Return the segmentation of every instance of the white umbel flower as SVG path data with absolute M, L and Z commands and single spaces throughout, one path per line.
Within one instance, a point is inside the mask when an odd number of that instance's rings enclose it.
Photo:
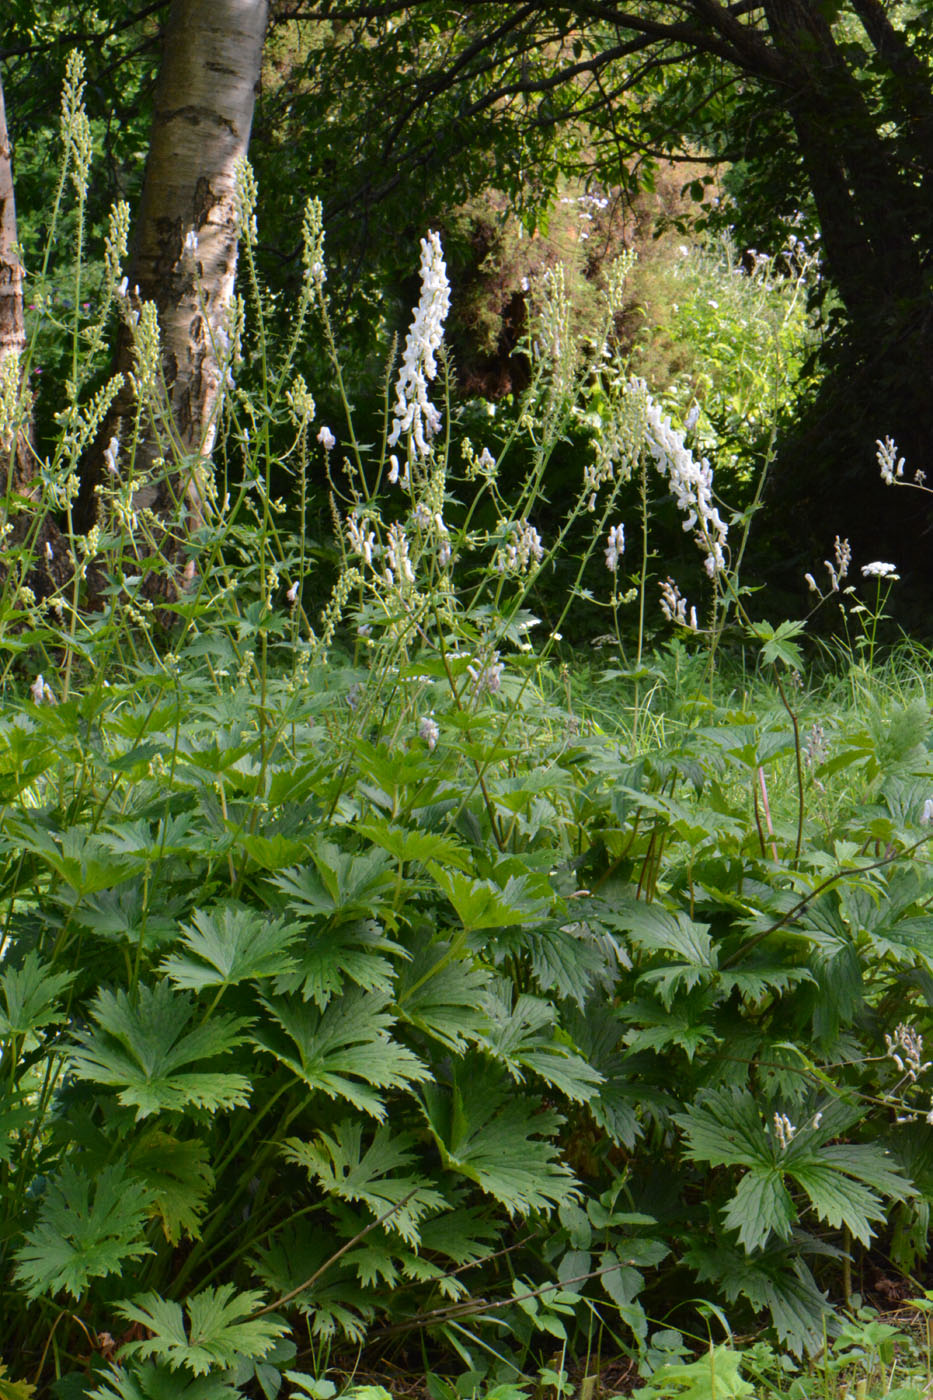
M 897 565 L 881 561 L 874 561 L 861 567 L 861 572 L 864 577 L 890 578 L 895 579 L 898 577 L 896 570 Z
M 421 295 L 408 333 L 396 387 L 393 426 L 387 443 L 392 447 L 405 435 L 410 436 L 414 452 L 421 457 L 428 455 L 430 440 L 440 428 L 441 415 L 428 399 L 428 385 L 437 375 L 437 355 L 443 340 L 443 327 L 450 303 L 450 291 L 439 234 L 431 231 L 421 242 Z

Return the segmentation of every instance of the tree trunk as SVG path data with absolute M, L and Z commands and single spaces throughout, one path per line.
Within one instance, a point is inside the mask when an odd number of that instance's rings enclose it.
M 789 79 L 784 103 L 794 123 L 804 164 L 816 201 L 830 271 L 854 321 L 870 319 L 873 334 L 895 303 L 920 300 L 924 289 L 920 258 L 914 240 L 920 214 L 915 193 L 899 172 L 879 132 L 877 124 L 819 6 L 810 0 L 766 0 L 765 11 L 771 34 L 788 67 Z
M 165 552 L 172 557 L 179 541 L 202 521 L 205 477 L 222 401 L 223 356 L 236 269 L 238 233 L 235 212 L 235 164 L 247 154 L 267 20 L 268 0 L 174 0 L 167 23 L 151 138 L 128 273 L 134 303 L 151 300 L 157 309 L 161 341 L 161 364 L 170 412 L 169 425 L 150 424 L 136 450 L 132 474 L 143 479 L 134 503 L 151 509 L 165 527 L 176 526 L 175 537 L 166 536 Z M 81 528 L 88 528 L 96 516 L 95 488 L 106 472 L 105 451 L 116 437 L 123 449 L 117 470 L 125 470 L 137 407 L 132 379 L 133 353 L 129 330 L 122 328 L 116 366 L 126 374 L 125 386 L 100 436 L 84 477 L 75 517 Z M 155 465 L 161 456 L 170 464 L 168 469 Z M 163 440 L 166 426 L 172 442 Z
M 17 248 L 17 230 L 11 152 L 7 126 L 3 89 L 0 81 L 0 378 L 5 379 L 11 369 L 17 379 L 26 341 L 23 307 L 23 271 Z M 12 466 L 14 479 L 18 476 L 17 465 L 22 449 L 20 425 L 4 423 L 0 443 L 0 488 L 6 495 Z M 7 365 L 11 356 L 17 358 L 14 366 Z

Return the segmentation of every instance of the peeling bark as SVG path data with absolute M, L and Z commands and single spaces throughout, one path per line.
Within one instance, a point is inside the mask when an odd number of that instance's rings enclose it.
M 162 369 L 168 396 L 174 454 L 186 458 L 187 466 L 141 487 L 137 505 L 150 508 L 167 528 L 181 524 L 177 540 L 201 523 L 204 484 L 222 401 L 223 385 L 218 353 L 227 341 L 227 314 L 232 298 L 237 261 L 234 164 L 247 154 L 267 20 L 268 0 L 174 0 L 167 22 L 152 133 L 128 273 L 129 286 L 138 288 L 138 299 L 156 304 L 161 337 Z M 116 368 L 125 372 L 125 385 L 100 436 L 85 473 L 75 516 L 81 528 L 88 528 L 96 516 L 95 486 L 104 478 L 104 451 L 115 436 L 125 445 L 130 439 L 137 406 L 128 373 L 133 369 L 132 339 L 124 326 L 118 344 Z M 158 478 L 152 463 L 159 455 L 171 459 L 157 433 L 148 433 L 136 452 L 135 472 Z M 192 233 L 198 242 L 194 254 L 185 245 Z

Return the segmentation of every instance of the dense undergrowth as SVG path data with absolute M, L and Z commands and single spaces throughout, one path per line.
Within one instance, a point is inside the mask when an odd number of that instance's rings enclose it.
M 434 1377 L 432 1395 L 514 1394 L 528 1372 L 561 1394 L 577 1359 L 628 1354 L 654 1393 L 718 1399 L 794 1380 L 780 1356 L 825 1352 L 844 1379 L 860 1346 L 887 1388 L 894 1340 L 864 1318 L 839 1326 L 873 1264 L 921 1272 L 933 1193 L 933 1116 L 924 1048 L 933 1002 L 929 864 L 933 777 L 925 656 L 881 666 L 872 607 L 834 585 L 864 646 L 811 680 L 798 624 L 755 623 L 739 575 L 753 513 L 734 521 L 712 494 L 712 471 L 641 383 L 607 360 L 606 329 L 575 350 L 559 273 L 540 286 L 532 382 L 507 443 L 455 441 L 434 402 L 447 289 L 439 241 L 423 240 L 423 296 L 375 449 L 321 422 L 294 362 L 304 318 L 326 309 L 318 208 L 310 204 L 305 227 L 306 288 L 293 337 L 275 360 L 258 288 L 251 284 L 263 394 L 228 393 L 223 479 L 205 497 L 205 524 L 185 540 L 184 589 L 157 611 L 145 591 L 159 534 L 136 504 L 139 480 L 108 482 L 94 539 L 69 539 L 76 567 L 66 586 L 37 599 L 29 532 L 5 553 L 0 761 L 0 1358 L 0 1395 L 142 1399 L 331 1394 L 328 1365 L 409 1363 L 466 1375 L 458 1388 Z M 651 489 L 672 495 L 698 545 L 712 602 L 688 604 L 671 582 L 661 596 L 674 640 L 649 650 L 655 567 L 649 539 Z M 602 411 L 567 519 L 552 539 L 534 525 L 551 457 L 595 383 Z M 81 455 L 104 410 L 75 372 L 63 393 L 62 436 L 40 477 L 66 524 Z M 583 521 L 604 589 L 584 587 L 584 556 L 550 631 L 528 609 L 534 587 Z M 329 472 L 340 558 L 328 601 L 302 526 L 310 473 Z M 135 322 L 143 399 L 137 432 L 159 434 L 166 419 L 150 313 Z M 600 605 L 612 631 L 594 670 L 561 653 L 560 631 Z M 240 188 L 246 286 L 252 269 L 252 183 L 244 168 Z M 530 464 L 519 488 L 502 494 L 498 461 L 514 450 Z M 762 1327 L 773 1340 L 742 1360 L 722 1342 Z M 641 481 L 642 519 L 619 520 L 620 491 Z M 716 1345 L 696 1363 L 682 1359 L 706 1316 Z M 120 284 L 117 219 L 100 325 Z M 284 469 L 293 474 L 291 514 L 269 488 Z M 23 418 L 26 398 L 9 394 L 4 434 Z M 10 498 L 11 521 L 36 504 Z

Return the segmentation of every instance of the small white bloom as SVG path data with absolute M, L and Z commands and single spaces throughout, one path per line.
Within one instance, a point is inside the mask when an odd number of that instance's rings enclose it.
M 607 569 L 613 573 L 617 571 L 619 560 L 624 551 L 624 526 L 620 523 L 610 529 L 605 552 L 605 560 Z
M 818 593 L 819 589 L 814 577 L 811 573 L 806 573 L 804 577 L 810 591 Z
M 192 257 L 198 252 L 198 237 L 196 232 L 192 227 L 187 234 L 184 243 L 184 252 Z
M 104 459 L 107 471 L 112 476 L 117 476 L 117 458 L 119 450 L 119 437 L 115 435 L 110 440 L 108 446 L 104 452 Z
M 839 591 L 839 586 L 842 580 L 846 577 L 851 559 L 851 548 L 848 539 L 843 540 L 837 535 L 834 543 L 835 565 L 827 560 L 823 562 L 829 574 L 832 591 Z
M 285 594 L 290 605 L 294 606 L 297 601 L 298 595 L 299 585 L 296 580 L 289 588 Z
M 425 716 L 420 720 L 418 732 L 421 738 L 425 740 L 429 750 L 433 750 L 436 746 L 440 733 L 439 724 L 430 716 Z
M 125 275 L 116 289 L 117 294 L 120 298 L 124 298 L 127 296 L 128 288 L 128 279 Z
M 317 435 L 317 441 L 322 445 L 327 453 L 334 448 L 336 444 L 336 438 L 328 427 L 324 424 Z
M 879 561 L 874 561 L 862 567 L 861 572 L 864 577 L 893 578 L 897 578 L 896 565 L 890 563 Z
M 697 616 L 695 607 L 691 607 L 688 620 L 687 607 L 687 600 L 681 593 L 674 581 L 670 577 L 660 584 L 661 596 L 660 606 L 663 613 L 668 620 L 694 631 L 697 630 Z
M 700 408 L 698 403 L 694 402 L 687 415 L 684 426 L 686 432 L 692 432 L 695 428 L 699 420 L 700 412 Z
M 498 653 L 494 653 L 493 661 L 489 665 L 481 667 L 473 663 L 467 667 L 467 671 L 474 684 L 474 690 L 477 695 L 485 691 L 491 694 L 495 694 L 501 689 L 502 677 L 504 666 L 498 659 Z
M 933 796 L 925 800 L 919 820 L 921 825 L 933 825 Z
M 388 476 L 388 482 L 391 484 L 397 484 L 399 479 L 399 464 L 398 457 L 393 453 L 389 458 L 390 470 Z
M 883 440 L 876 440 L 876 459 L 878 463 L 883 481 L 888 485 L 894 484 L 896 479 L 902 478 L 906 459 L 902 456 L 898 459 L 898 451 L 896 443 L 889 435 Z
M 54 558 L 54 551 L 50 542 L 47 540 L 44 547 L 46 559 L 50 563 Z
M 42 673 L 39 673 L 30 687 L 30 693 L 34 702 L 38 705 L 44 703 L 51 704 L 55 703 L 54 695 L 51 689 L 44 680 Z
M 351 551 L 362 558 L 367 565 L 372 565 L 375 538 L 375 531 L 369 527 L 371 523 L 368 519 L 357 520 L 353 515 L 347 519 L 347 534 Z
M 786 1114 L 774 1114 L 773 1121 L 775 1136 L 782 1151 L 786 1151 L 790 1145 L 796 1133 L 796 1128 Z

